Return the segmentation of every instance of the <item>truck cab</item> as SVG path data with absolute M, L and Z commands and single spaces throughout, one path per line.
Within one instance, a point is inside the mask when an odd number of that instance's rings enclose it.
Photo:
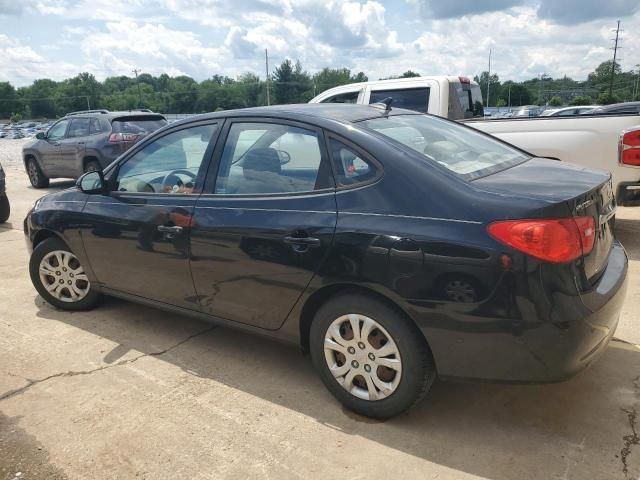
M 482 96 L 478 84 L 465 77 L 457 76 L 430 76 L 422 77 L 403 78 L 356 83 L 340 86 L 324 91 L 308 103 L 346 103 L 369 104 L 380 102 L 390 96 L 393 100 L 393 107 L 407 109 L 436 115 L 454 120 L 481 117 L 483 116 Z

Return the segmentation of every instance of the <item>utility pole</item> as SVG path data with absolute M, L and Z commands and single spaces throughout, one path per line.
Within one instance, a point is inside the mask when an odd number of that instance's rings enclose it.
M 541 104 L 542 102 L 542 85 L 544 77 L 546 74 L 546 72 L 542 72 L 544 73 L 540 74 L 538 93 L 538 104 Z
M 509 85 L 508 92 L 508 106 L 510 109 L 511 105 L 511 85 Z
M 486 106 L 488 109 L 489 105 L 490 90 L 491 72 L 491 60 L 492 50 L 490 47 L 488 66 L 487 88 L 487 93 Z
M 139 100 L 138 104 L 138 108 L 140 108 L 142 105 L 142 99 L 141 95 L 140 84 L 138 80 L 138 73 L 142 70 L 134 69 L 132 71 L 135 75 L 137 86 Z
M 265 55 L 266 75 L 266 86 L 267 104 L 269 107 L 270 103 L 270 80 L 269 73 L 268 56 L 268 52 L 266 48 L 265 49 Z
M 640 64 L 636 64 L 637 72 L 637 76 L 635 84 L 633 99 L 635 101 L 638 95 L 640 86 Z
M 90 105 L 89 96 L 84 97 L 86 98 L 87 106 L 87 110 L 91 110 Z
M 614 52 L 612 66 L 611 70 L 611 74 L 609 90 L 609 97 L 612 98 L 612 92 L 614 80 L 616 63 L 617 54 L 619 38 L 620 28 L 620 20 L 618 20 L 617 23 L 615 42 L 613 50 Z

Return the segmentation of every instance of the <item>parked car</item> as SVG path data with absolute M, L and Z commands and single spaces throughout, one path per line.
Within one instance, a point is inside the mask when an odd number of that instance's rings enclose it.
M 609 174 L 547 159 L 537 159 L 494 138 L 454 122 L 401 109 L 351 105 L 321 104 L 268 107 L 212 113 L 180 121 L 149 135 L 103 171 L 88 172 L 78 180 L 77 187 L 40 198 L 25 219 L 24 230 L 31 253 L 29 268 L 35 289 L 50 305 L 71 311 L 94 307 L 103 293 L 286 340 L 308 350 L 322 380 L 335 397 L 357 413 L 374 417 L 390 417 L 407 409 L 428 391 L 436 376 L 534 382 L 562 380 L 591 364 L 605 349 L 616 328 L 626 289 L 627 255 L 613 235 L 615 208 Z
M 640 114 L 640 101 L 636 102 L 632 102 L 620 103 L 602 106 L 596 108 L 590 112 L 584 112 L 595 115 L 598 114 L 602 115 L 607 114 L 607 115 L 616 114 Z
M 546 117 L 551 116 L 573 116 L 582 114 L 593 110 L 599 107 L 596 105 L 586 105 L 582 106 L 573 106 L 555 109 L 545 110 L 540 116 Z
M 344 85 L 327 90 L 312 99 L 309 103 L 346 103 L 373 104 L 392 96 L 394 108 L 404 108 L 425 113 L 431 113 L 448 119 L 460 119 L 484 116 L 482 97 L 479 85 L 465 77 L 451 76 L 428 76 L 374 81 Z
M 3 223 L 7 221 L 10 215 L 10 204 L 6 192 L 6 176 L 1 164 L 0 165 L 0 223 Z
M 147 111 L 109 112 L 105 110 L 89 110 L 70 113 L 52 125 L 46 133 L 40 132 L 36 134 L 36 140 L 23 146 L 23 158 L 25 169 L 32 185 L 37 188 L 47 187 L 51 178 L 77 178 L 85 172 L 102 169 L 140 140 L 157 129 L 168 124 L 163 115 Z

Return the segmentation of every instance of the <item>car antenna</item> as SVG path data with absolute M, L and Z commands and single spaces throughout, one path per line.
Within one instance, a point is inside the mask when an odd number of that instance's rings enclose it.
M 387 97 L 382 100 L 378 102 L 372 104 L 370 105 L 376 108 L 383 108 L 385 113 L 384 114 L 386 117 L 391 111 L 391 104 L 393 100 L 393 98 L 391 97 Z

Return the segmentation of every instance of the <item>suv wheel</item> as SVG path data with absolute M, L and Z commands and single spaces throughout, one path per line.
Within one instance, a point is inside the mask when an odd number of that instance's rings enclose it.
M 85 173 L 96 171 L 100 171 L 101 167 L 100 163 L 96 160 L 90 160 L 85 163 L 84 170 Z
M 314 318 L 310 333 L 310 349 L 313 362 L 324 383 L 334 396 L 347 407 L 361 415 L 377 418 L 388 418 L 402 413 L 421 399 L 430 388 L 436 377 L 436 368 L 427 344 L 417 327 L 384 303 L 374 298 L 359 294 L 350 294 L 334 298 L 323 305 Z
M 34 250 L 30 258 L 29 267 L 32 283 L 42 298 L 55 307 L 66 310 L 86 310 L 95 306 L 99 298 L 99 293 L 89 280 L 87 275 L 79 260 L 64 242 L 57 238 L 49 238 L 40 243 Z
M 7 196 L 3 194 L 0 194 L 0 223 L 3 223 L 7 221 L 10 215 L 10 204 Z
M 30 182 L 33 187 L 38 188 L 46 188 L 49 184 L 49 178 L 44 175 L 37 162 L 34 158 L 29 158 L 27 162 L 27 171 Z

